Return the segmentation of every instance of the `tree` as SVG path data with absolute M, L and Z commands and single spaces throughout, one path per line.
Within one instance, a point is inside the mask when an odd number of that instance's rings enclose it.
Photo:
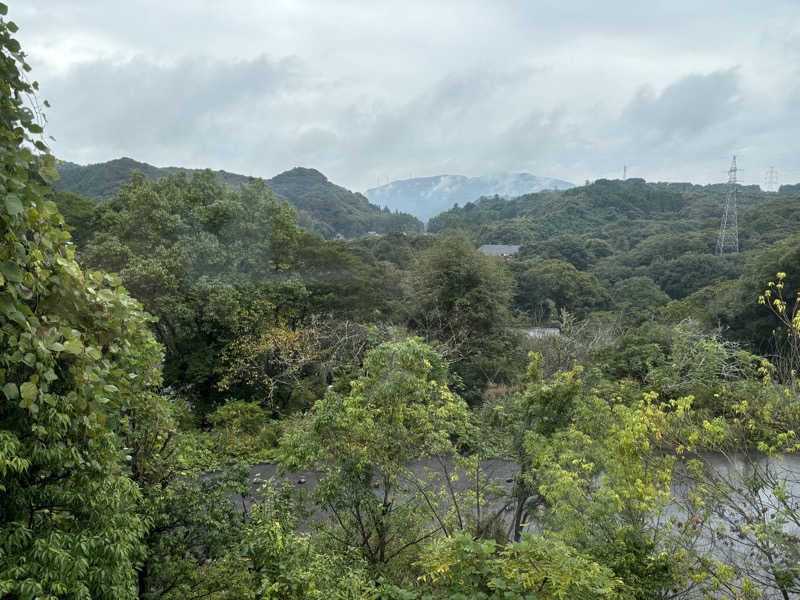
M 641 600 L 674 597 L 705 580 L 704 560 L 695 547 L 699 533 L 690 527 L 684 527 L 672 510 L 671 486 L 676 460 L 676 454 L 660 452 L 668 430 L 668 415 L 673 411 L 688 411 L 691 405 L 691 398 L 678 399 L 668 406 L 658 404 L 656 394 L 647 394 L 632 406 L 594 395 L 582 397 L 575 407 L 573 423 L 548 440 L 535 435 L 528 438 L 529 451 L 538 458 L 535 473 L 539 492 L 547 502 L 540 519 L 541 527 L 566 545 L 592 558 L 621 578 L 633 597 Z
M 135 173 L 130 184 L 124 185 L 116 196 L 100 206 L 95 217 L 97 230 L 82 253 L 85 264 L 119 273 L 126 287 L 157 317 L 156 332 L 167 349 L 165 372 L 168 383 L 191 394 L 200 412 L 205 412 L 223 400 L 217 386 L 219 378 L 216 367 L 223 347 L 233 336 L 237 312 L 274 293 L 279 296 L 284 310 L 295 309 L 298 299 L 302 306 L 309 295 L 301 283 L 291 280 L 286 271 L 299 265 L 298 252 L 302 233 L 297 226 L 293 209 L 273 195 L 262 181 L 250 181 L 236 191 L 230 190 L 209 170 L 188 175 L 182 171 L 154 182 L 147 181 L 143 174 Z M 287 298 L 287 289 L 296 297 Z
M 536 262 L 523 270 L 524 265 L 516 266 L 517 289 L 515 302 L 518 307 L 532 315 L 542 313 L 541 307 L 548 306 L 555 310 L 563 308 L 574 314 L 578 318 L 584 318 L 591 310 L 601 310 L 610 307 L 610 297 L 593 275 L 579 271 L 569 263 L 555 258 Z
M 0 3 L 0 228 L 0 387 L 3 397 L 0 406 L 0 596 L 15 598 L 133 598 L 136 592 L 134 566 L 139 559 L 145 523 L 135 511 L 140 492 L 128 475 L 130 458 L 117 437 L 126 410 L 135 409 L 138 398 L 159 384 L 161 352 L 148 328 L 150 320 L 139 304 L 125 293 L 117 278 L 81 270 L 74 259 L 63 220 L 54 203 L 46 199 L 49 182 L 57 175 L 54 163 L 39 135 L 42 131 L 35 111 L 25 106 L 25 97 L 33 97 L 37 86 L 27 82 L 22 72 L 30 70 L 13 35 L 18 26 L 3 18 L 8 8 Z
M 668 303 L 670 299 L 649 276 L 637 276 L 621 280 L 616 282 L 611 291 L 611 295 L 618 310 L 623 314 L 626 321 L 638 324 L 646 320 L 651 320 L 660 307 Z
M 92 222 L 95 214 L 96 204 L 94 200 L 71 192 L 50 190 L 49 195 L 58 206 L 59 212 L 63 215 L 73 240 L 78 248 L 82 248 L 92 234 Z
M 482 425 L 494 430 L 500 455 L 515 462 L 518 468 L 510 498 L 514 511 L 507 538 L 516 542 L 521 540 L 524 526 L 544 503 L 544 498 L 538 491 L 534 469 L 537 459 L 528 442 L 531 435 L 549 437 L 567 427 L 571 420 L 573 409 L 583 391 L 582 367 L 578 366 L 567 372 L 558 372 L 546 381 L 543 377 L 542 354 L 531 353 L 523 390 L 500 397 L 497 401 L 483 407 Z
M 800 472 L 796 458 L 800 445 L 796 432 L 800 430 L 796 392 L 772 382 L 768 363 L 761 370 L 762 379 L 751 383 L 757 388 L 747 395 L 720 388 L 724 408 L 721 415 L 707 420 L 700 411 L 679 410 L 672 417 L 679 445 L 676 449 L 685 463 L 685 496 L 676 498 L 689 518 L 677 525 L 695 530 L 701 535 L 707 558 L 708 589 L 718 598 L 794 598 L 800 591 L 800 539 L 797 528 L 800 523 L 800 507 L 796 501 Z
M 410 272 L 409 283 L 409 319 L 411 327 L 428 339 L 443 342 L 451 349 L 454 372 L 463 380 L 466 394 L 471 402 L 477 400 L 488 382 L 510 381 L 524 357 L 520 356 L 516 339 L 510 331 L 512 320 L 510 305 L 513 288 L 513 281 L 506 266 L 498 258 L 486 256 L 477 251 L 463 234 L 449 235 L 423 253 Z
M 416 338 L 396 342 L 386 342 L 366 354 L 364 361 L 364 374 L 352 382 L 350 393 L 346 395 L 331 390 L 314 405 L 308 416 L 298 421 L 295 428 L 281 440 L 282 459 L 287 468 L 315 468 L 324 471 L 324 477 L 314 492 L 315 501 L 330 514 L 336 525 L 329 533 L 343 548 L 355 548 L 372 564 L 386 564 L 424 540 L 447 529 L 425 491 L 427 483 L 409 468 L 410 460 L 430 456 L 445 456 L 454 452 L 453 437 L 468 427 L 467 405 L 449 389 L 447 365 L 440 355 Z
M 241 311 L 234 329 L 237 335 L 222 351 L 221 360 L 224 367 L 223 376 L 219 383 L 220 389 L 228 390 L 236 386 L 254 390 L 257 398 L 272 409 L 281 404 L 300 384 L 303 369 L 316 359 L 318 350 L 313 330 L 299 327 L 292 329 L 277 313 L 275 306 L 262 302 L 257 304 L 255 310 Z M 284 398 L 281 397 L 280 391 L 284 391 Z
M 759 303 L 768 306 L 773 314 L 777 317 L 783 327 L 786 339 L 778 342 L 778 347 L 781 351 L 779 366 L 783 375 L 797 391 L 800 382 L 800 289 L 796 293 L 796 297 L 792 300 L 784 293 L 786 273 L 779 271 L 776 275 L 776 281 L 770 281 L 763 295 L 759 296 Z
M 371 597 L 374 592 L 374 583 L 369 576 L 366 561 L 354 551 L 346 552 L 329 547 L 324 540 L 307 533 L 298 533 L 298 511 L 290 489 L 265 485 L 260 492 L 264 499 L 253 506 L 246 528 L 246 533 L 243 544 L 245 555 L 251 563 L 252 582 L 251 587 L 257 598 L 267 600 L 348 600 Z

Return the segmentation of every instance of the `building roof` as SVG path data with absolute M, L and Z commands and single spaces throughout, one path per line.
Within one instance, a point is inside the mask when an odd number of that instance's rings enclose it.
M 491 255 L 504 256 L 516 253 L 520 247 L 519 245 L 482 245 L 477 250 L 487 255 Z

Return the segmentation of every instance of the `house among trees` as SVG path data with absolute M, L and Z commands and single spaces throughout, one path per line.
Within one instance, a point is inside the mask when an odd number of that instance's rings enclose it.
M 499 256 L 503 258 L 503 260 L 507 260 L 520 249 L 520 245 L 483 245 L 478 248 L 478 251 L 486 255 Z

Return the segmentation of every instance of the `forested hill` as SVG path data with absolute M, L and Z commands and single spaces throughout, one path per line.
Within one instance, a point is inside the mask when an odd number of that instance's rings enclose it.
M 655 183 L 635 180 L 599 180 L 592 184 L 560 192 L 542 192 L 506 200 L 498 197 L 486 198 L 446 211 L 428 222 L 430 233 L 465 231 L 474 244 L 520 244 L 520 249 L 508 263 L 516 282 L 516 308 L 538 319 L 552 318 L 555 309 L 565 308 L 578 317 L 609 309 L 622 310 L 628 319 L 641 320 L 661 310 L 671 300 L 679 301 L 669 308 L 673 317 L 690 315 L 703 321 L 708 327 L 725 326 L 730 336 L 762 349 L 768 346 L 769 323 L 751 304 L 763 285 L 764 273 L 795 272 L 793 253 L 800 233 L 800 193 L 766 193 L 756 186 L 740 186 L 737 191 L 740 253 L 717 256 L 715 251 L 727 186 Z
M 473 201 L 483 196 L 497 195 L 508 198 L 548 189 L 561 190 L 573 187 L 572 183 L 552 178 L 535 176 L 528 173 L 503 173 L 494 175 L 475 177 L 467 177 L 459 175 L 440 175 L 395 181 L 385 185 L 367 190 L 366 195 L 373 202 L 394 209 L 407 212 L 426 220 L 456 204 L 462 204 Z
M 297 167 L 280 174 L 267 181 L 270 188 L 297 208 L 299 223 L 307 229 L 329 239 L 339 233 L 348 238 L 360 236 L 369 231 L 384 233 L 390 231 L 421 232 L 423 228 L 422 223 L 415 217 L 406 213 L 392 212 L 387 208 L 380 209 L 361 194 L 352 192 L 331 182 L 321 173 L 314 169 Z
M 563 191 L 548 191 L 524 195 L 508 200 L 498 197 L 486 197 L 443 212 L 429 221 L 428 230 L 432 233 L 465 228 L 478 244 L 524 244 L 562 235 L 578 235 L 606 239 L 620 249 L 633 247 L 641 240 L 655 234 L 676 234 L 707 229 L 712 247 L 715 239 L 714 230 L 718 227 L 728 185 L 717 184 L 702 186 L 685 183 L 649 183 L 641 179 L 601 180 L 592 184 Z M 765 193 L 757 186 L 740 186 L 737 191 L 740 220 L 740 240 L 744 248 L 764 235 L 777 239 L 785 236 L 786 230 L 782 235 L 773 228 L 792 228 L 791 223 L 781 219 L 775 221 L 772 228 L 763 227 L 762 221 L 781 205 L 798 195 Z M 764 215 L 754 207 L 769 205 Z
M 390 231 L 415 232 L 422 231 L 423 225 L 417 218 L 404 213 L 392 212 L 372 204 L 362 195 L 333 184 L 319 171 L 299 167 L 280 174 L 267 181 L 271 189 L 297 209 L 299 224 L 308 230 L 330 239 L 339 234 L 347 238 L 359 237 L 371 231 L 382 233 Z M 147 179 L 152 181 L 178 171 L 193 173 L 201 170 L 176 167 L 158 167 L 124 157 L 102 163 L 83 165 L 62 161 L 57 164 L 60 178 L 56 185 L 57 189 L 104 201 L 114 196 L 122 184 L 130 181 L 132 174 L 137 171 L 144 173 Z M 214 171 L 218 179 L 230 187 L 238 187 L 249 180 L 248 176 L 222 171 Z
M 58 161 L 57 166 L 60 178 L 54 186 L 58 189 L 97 199 L 106 199 L 112 197 L 118 190 L 122 183 L 130 181 L 133 171 L 142 171 L 149 180 L 155 180 L 168 174 L 169 170 L 124 157 L 102 163 L 83 165 L 65 161 Z

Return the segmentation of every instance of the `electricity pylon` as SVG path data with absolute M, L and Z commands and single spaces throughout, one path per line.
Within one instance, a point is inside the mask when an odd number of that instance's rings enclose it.
M 775 166 L 771 166 L 767 172 L 765 176 L 765 185 L 764 190 L 768 192 L 778 192 L 778 174 L 774 167 Z
M 737 189 L 737 182 L 736 178 L 737 172 L 736 156 L 734 154 L 731 166 L 729 170 L 728 191 L 726 197 L 720 229 L 715 254 L 720 255 L 727 253 L 739 251 L 738 230 Z

